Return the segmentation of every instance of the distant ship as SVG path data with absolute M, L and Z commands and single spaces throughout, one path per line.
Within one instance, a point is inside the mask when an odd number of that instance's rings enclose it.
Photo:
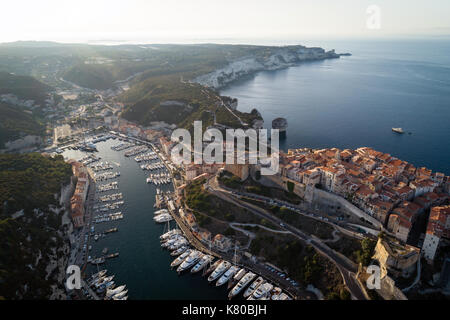
M 402 134 L 404 133 L 404 130 L 401 128 L 392 128 L 392 131 L 397 133 Z

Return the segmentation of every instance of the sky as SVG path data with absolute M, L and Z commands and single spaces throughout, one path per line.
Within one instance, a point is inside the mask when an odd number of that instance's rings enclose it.
M 205 42 L 209 40 L 246 39 L 295 39 L 303 37 L 327 37 L 331 38 L 348 37 L 381 38 L 409 36 L 435 36 L 450 35 L 450 0 L 444 0 L 286 0 L 99 0 L 16 0 L 3 2 L 0 6 L 0 42 L 8 42 L 22 40 L 43 40 L 65 42 L 93 42 L 97 40 L 164 43 L 173 42 Z

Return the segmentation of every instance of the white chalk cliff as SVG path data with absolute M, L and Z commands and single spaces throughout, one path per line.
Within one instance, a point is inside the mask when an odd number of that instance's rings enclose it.
M 336 54 L 334 50 L 326 51 L 321 48 L 309 48 L 302 46 L 289 46 L 285 47 L 281 47 L 271 51 L 268 55 L 248 56 L 235 61 L 231 61 L 224 67 L 207 74 L 195 78 L 194 82 L 214 88 L 218 89 L 244 76 L 250 75 L 259 71 L 270 70 L 278 70 L 293 66 L 305 61 L 330 59 L 333 58 L 339 58 L 341 54 Z

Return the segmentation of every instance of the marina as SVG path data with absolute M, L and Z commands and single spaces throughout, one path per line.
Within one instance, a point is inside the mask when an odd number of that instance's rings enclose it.
M 132 157 L 125 157 L 124 153 L 137 145 L 133 143 L 121 141 L 122 146 L 117 151 L 111 148 L 118 145 L 119 140 L 109 140 L 96 143 L 97 152 L 88 155 L 80 150 L 67 150 L 62 154 L 69 159 L 80 159 L 89 157 L 88 165 L 92 165 L 99 161 L 107 162 L 115 167 L 111 171 L 119 172 L 119 166 L 121 175 L 107 181 L 97 182 L 94 205 L 98 208 L 104 204 L 125 201 L 121 209 L 110 213 L 121 212 L 124 218 L 117 220 L 104 221 L 95 225 L 95 232 L 90 235 L 92 249 L 89 253 L 91 260 L 98 259 L 99 264 L 89 263 L 83 273 L 88 277 L 98 272 L 100 267 L 108 270 L 108 275 L 115 275 L 111 291 L 126 285 L 120 292 L 128 291 L 125 295 L 128 299 L 192 299 L 196 300 L 213 299 L 225 300 L 227 296 L 226 288 L 212 286 L 201 277 L 201 270 L 195 274 L 185 270 L 181 277 L 175 270 L 170 269 L 170 263 L 177 257 L 170 254 L 179 249 L 180 254 L 188 249 L 187 239 L 184 246 L 179 243 L 173 244 L 172 248 L 179 247 L 173 251 L 162 250 L 160 237 L 167 228 L 167 222 L 159 224 L 154 222 L 154 212 L 158 210 L 156 198 L 158 196 L 161 210 L 173 191 L 171 184 L 160 185 L 146 184 L 147 174 L 140 168 L 140 164 Z M 102 251 L 106 246 L 110 252 L 121 254 L 114 258 L 106 259 Z M 106 291 L 98 296 L 103 299 Z M 149 276 L 149 274 L 158 274 L 158 277 Z M 109 213 L 101 211 L 100 215 Z M 172 220 L 171 229 L 175 226 Z M 182 233 L 178 230 L 172 233 Z
M 182 297 L 190 299 L 224 299 L 229 298 L 246 299 L 291 299 L 286 293 L 279 290 L 261 277 L 231 262 L 219 259 L 192 247 L 183 231 L 173 222 L 173 193 L 171 185 L 171 175 L 161 160 L 157 160 L 163 171 L 143 179 L 138 177 L 146 176 L 138 162 L 158 154 L 145 146 L 138 146 L 130 142 L 122 143 L 115 147 L 108 141 L 103 141 L 97 144 L 99 156 L 90 155 L 88 160 L 90 168 L 104 168 L 108 171 L 95 175 L 97 180 L 115 180 L 107 183 L 97 184 L 93 208 L 94 212 L 90 236 L 93 241 L 89 247 L 88 265 L 86 275 L 98 273 L 99 265 L 105 265 L 115 279 L 105 277 L 99 285 L 101 289 L 94 287 L 103 298 L 116 300 L 131 299 L 180 299 L 178 288 L 182 288 Z M 165 276 L 154 278 L 144 286 L 141 280 L 149 278 L 144 275 L 147 271 L 156 269 Z M 169 281 L 173 286 L 173 290 L 165 284 L 153 285 L 153 281 Z M 144 153 L 140 159 L 132 158 L 135 154 Z M 118 232 L 117 223 L 121 223 L 121 233 Z M 115 171 L 120 165 L 123 174 Z M 191 292 L 193 287 L 197 288 L 193 296 Z M 81 151 L 65 151 L 71 154 Z M 103 238 L 101 246 L 96 243 Z M 113 248 L 112 253 L 108 254 L 109 248 Z M 126 283 L 126 287 L 117 283 Z

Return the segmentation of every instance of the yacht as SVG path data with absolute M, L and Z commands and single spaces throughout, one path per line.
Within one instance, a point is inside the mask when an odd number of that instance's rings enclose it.
M 181 247 L 189 244 L 188 240 L 184 238 L 178 240 L 177 241 L 169 246 L 168 249 L 169 250 L 171 251 L 176 250 Z
M 170 212 L 166 209 L 160 209 L 162 210 L 155 211 L 154 214 L 155 216 L 158 215 L 165 213 L 167 214 Z
M 216 283 L 216 286 L 220 286 L 224 284 L 232 278 L 236 273 L 239 269 L 239 267 L 235 266 L 231 266 L 219 279 Z
M 173 217 L 169 214 L 164 213 L 159 215 L 158 215 L 154 217 L 154 221 L 156 221 L 158 223 L 164 223 L 173 220 Z
M 229 289 L 236 285 L 238 281 L 242 280 L 240 279 L 248 272 L 244 269 L 246 268 L 241 268 L 234 276 L 229 282 L 228 289 Z
M 230 292 L 228 296 L 230 298 L 234 297 L 235 296 L 241 292 L 243 288 L 245 288 L 256 276 L 257 275 L 252 272 L 249 272 L 245 274 L 237 284 Z
M 181 235 L 175 235 L 173 236 L 165 241 L 164 240 L 161 244 L 161 247 L 166 248 L 170 246 L 176 242 L 182 239 L 186 239 Z
M 214 259 L 212 256 L 205 254 L 191 270 L 191 273 L 195 273 L 200 271 L 205 268 L 208 264 L 209 263 Z
M 227 261 L 223 261 L 212 273 L 208 278 L 209 283 L 210 282 L 214 281 L 220 277 L 225 271 L 231 267 L 231 263 Z
M 200 251 L 194 250 L 183 262 L 179 267 L 178 266 L 177 272 L 180 273 L 188 269 L 198 262 L 199 260 L 203 255 Z
M 253 293 L 265 280 L 260 276 L 252 283 L 244 293 L 244 298 L 246 298 L 253 294 Z
M 171 256 L 177 256 L 181 254 L 185 251 L 186 251 L 188 247 L 187 246 L 183 246 L 177 249 L 172 252 L 171 251 Z
M 271 299 L 272 300 L 278 300 L 278 298 L 281 294 L 282 293 L 282 289 L 278 287 L 274 287 L 271 291 L 270 293 Z
M 268 296 L 273 288 L 273 285 L 267 282 L 261 284 L 252 295 L 253 299 L 258 300 L 259 300 Z
M 122 291 L 112 296 L 112 299 L 118 299 L 122 298 L 127 295 L 128 291 L 129 290 L 125 290 L 123 291 Z
M 160 240 L 163 241 L 168 239 L 173 236 L 179 234 L 177 235 L 181 235 L 182 234 L 181 230 L 177 229 L 172 229 L 174 230 L 171 230 L 160 236 Z
M 106 292 L 106 297 L 111 297 L 118 293 L 122 292 L 126 287 L 127 286 L 123 285 L 121 286 L 120 286 L 114 289 L 108 289 Z
M 107 272 L 106 268 L 105 270 L 102 270 L 97 273 L 93 274 L 91 278 L 92 279 L 102 278 Z
M 173 261 L 170 266 L 173 267 L 180 265 L 184 260 L 185 259 L 190 255 L 192 251 L 191 249 L 187 249 L 187 250 Z
M 203 275 L 206 275 L 210 273 L 217 268 L 218 265 L 224 261 L 222 260 L 218 259 L 220 260 L 215 261 L 212 265 L 207 268 L 209 269 L 206 269 Z
M 392 131 L 397 133 L 402 134 L 404 133 L 404 130 L 401 128 L 392 128 Z

